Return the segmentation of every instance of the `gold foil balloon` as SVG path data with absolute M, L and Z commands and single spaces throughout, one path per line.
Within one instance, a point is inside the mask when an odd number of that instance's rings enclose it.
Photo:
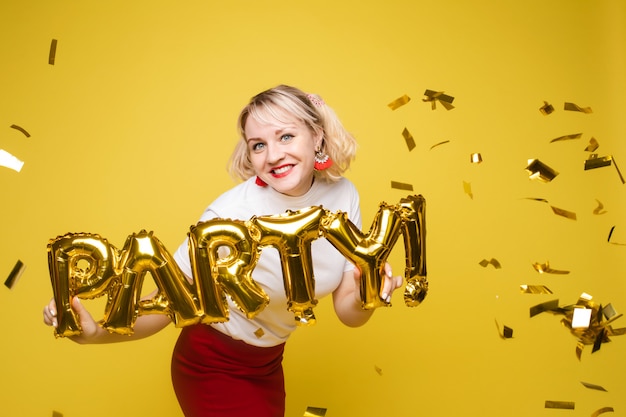
M 385 274 L 384 268 L 387 259 L 400 234 L 402 219 L 396 207 L 381 203 L 377 214 L 367 235 L 363 234 L 347 217 L 346 213 L 340 212 L 328 215 L 321 223 L 321 228 L 328 241 L 361 270 L 360 291 L 363 309 L 371 309 L 382 306 L 388 306 L 387 302 L 381 298 L 380 293 L 382 286 L 382 281 Z
M 64 235 L 51 240 L 47 245 L 49 270 L 53 289 L 53 294 L 56 304 L 58 325 L 55 329 L 55 336 L 62 337 L 76 335 L 82 332 L 78 318 L 71 307 L 71 299 L 75 296 L 82 298 L 93 298 L 103 295 L 116 273 L 116 269 L 119 253 L 106 240 L 95 234 L 78 233 Z
M 283 215 L 256 217 L 250 221 L 259 228 L 261 235 L 260 242 L 261 246 L 274 246 L 279 250 L 285 290 L 288 301 L 288 309 L 294 313 L 296 322 L 300 325 L 306 325 L 315 323 L 313 308 L 317 303 L 315 296 L 315 285 L 313 273 L 311 254 L 311 242 L 320 236 L 319 226 L 320 220 L 327 212 L 322 207 L 312 207 L 296 211 L 289 211 Z
M 405 304 L 412 307 L 418 305 L 423 301 L 427 294 L 428 288 L 426 264 L 426 240 L 425 217 L 425 199 L 420 195 L 418 196 L 410 196 L 400 201 L 399 207 L 401 208 L 402 222 L 402 229 L 406 258 L 405 278 L 407 282 L 405 289 L 404 296 Z
M 269 298 L 260 286 L 251 278 L 251 274 L 258 261 L 259 254 L 257 249 L 259 236 L 256 227 L 240 221 L 213 219 L 191 227 L 189 235 L 189 251 L 194 279 L 202 308 L 204 312 L 203 323 L 219 322 L 228 321 L 228 307 L 225 292 L 229 294 L 234 303 L 248 318 L 252 318 L 262 310 L 269 302 Z
M 138 315 L 155 313 L 162 314 L 168 314 L 177 327 L 181 327 L 199 322 L 203 312 L 198 307 L 196 298 L 191 285 L 184 276 L 170 254 L 162 244 L 152 233 L 143 230 L 128 237 L 124 246 L 120 260 L 120 270 L 119 279 L 112 283 L 102 326 L 112 332 L 123 334 L 132 334 L 134 324 Z M 159 290 L 154 298 L 145 302 L 140 301 L 144 277 L 149 271 Z

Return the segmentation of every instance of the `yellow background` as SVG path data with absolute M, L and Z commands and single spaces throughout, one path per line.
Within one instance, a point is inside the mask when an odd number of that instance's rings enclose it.
M 558 297 L 561 305 L 573 304 L 584 291 L 597 302 L 626 312 L 626 247 L 606 242 L 610 228 L 615 226 L 612 242 L 626 243 L 626 189 L 613 166 L 584 172 L 585 148 L 592 136 L 599 140 L 599 156 L 612 155 L 626 175 L 626 4 L 623 0 L 425 1 L 145 1 L 3 1 L 0 5 L 0 147 L 26 162 L 20 173 L 1 167 L 0 272 L 3 281 L 19 258 L 27 268 L 13 289 L 0 288 L 1 355 L 0 412 L 2 416 L 50 416 L 54 409 L 66 416 L 181 416 L 169 382 L 169 357 L 178 331 L 173 326 L 147 340 L 108 346 L 81 346 L 56 338 L 42 323 L 41 309 L 51 296 L 46 251 L 47 240 L 69 232 L 99 233 L 120 248 L 128 235 L 147 228 L 173 252 L 209 201 L 233 185 L 224 168 L 236 138 L 236 115 L 252 94 L 283 82 L 321 94 L 360 141 L 358 158 L 348 175 L 361 191 L 364 229 L 368 228 L 381 200 L 394 204 L 411 192 L 390 188 L 390 181 L 409 183 L 427 199 L 427 246 L 430 293 L 422 306 L 408 309 L 397 292 L 391 308 L 378 311 L 366 327 L 345 329 L 334 316 L 327 298 L 316 309 L 318 325 L 297 330 L 286 350 L 287 417 L 302 416 L 307 406 L 327 408 L 327 416 L 588 416 L 601 407 L 614 407 L 617 416 L 626 413 L 626 336 L 617 336 L 595 353 L 587 345 L 580 361 L 575 356 L 576 338 L 550 313 L 529 318 L 529 307 Z M 549 184 L 531 181 L 523 168 L 535 157 L 561 173 Z M 453 111 L 421 102 L 426 88 L 455 96 Z M 520 294 L 520 284 L 546 284 L 554 295 Z M 553 268 L 570 271 L 569 275 L 539 275 L 531 265 L 548 261 Z M 576 402 L 574 411 L 544 409 L 545 400 Z M 402 272 L 404 254 L 400 243 L 391 257 L 396 272 Z M 592 115 L 562 110 L 564 101 L 593 109 Z M 413 100 L 393 112 L 386 104 L 407 93 Z M 577 221 L 554 215 L 550 205 L 577 213 Z M 513 339 L 501 340 L 495 322 L 513 328 Z M 47 64 L 51 39 L 58 39 L 55 65 Z M 401 133 L 407 127 L 417 145 L 409 152 Z M 581 139 L 551 143 L 552 138 L 582 132 Z M 538 112 L 545 99 L 557 109 L 550 116 Z M 479 266 L 480 260 L 496 258 L 503 268 Z M 470 164 L 470 153 L 481 152 L 483 164 Z M 608 392 L 586 389 L 580 382 L 602 385 Z M 463 182 L 471 183 L 473 199 L 464 192 Z M 25 128 L 31 138 L 9 127 L 14 124 Z M 606 214 L 593 214 L 600 201 Z M 624 317 L 614 327 L 626 327 Z M 545 198 L 548 204 L 526 198 Z M 99 305 L 93 315 L 103 317 Z

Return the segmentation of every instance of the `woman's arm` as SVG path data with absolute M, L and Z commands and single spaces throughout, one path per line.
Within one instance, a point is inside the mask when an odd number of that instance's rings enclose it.
M 157 314 L 146 315 L 138 317 L 133 327 L 134 331 L 132 335 L 123 335 L 109 332 L 98 325 L 91 315 L 85 308 L 77 297 L 72 298 L 72 309 L 77 313 L 82 331 L 79 335 L 67 337 L 71 340 L 80 344 L 100 344 L 121 342 L 141 339 L 153 335 L 167 326 L 171 321 L 167 315 Z M 48 305 L 44 308 L 44 323 L 50 326 L 57 327 L 56 310 L 56 305 L 53 298 Z
M 353 271 L 348 271 L 344 273 L 342 280 L 339 286 L 333 293 L 333 304 L 336 313 L 341 322 L 350 327 L 357 327 L 361 326 L 367 322 L 373 314 L 373 310 L 365 310 L 361 307 L 360 286 L 361 273 L 359 269 L 355 267 Z M 402 286 L 404 279 L 400 276 L 393 277 L 392 271 L 388 262 L 385 266 L 385 277 L 380 296 L 388 302 L 391 300 L 391 295 L 394 290 Z

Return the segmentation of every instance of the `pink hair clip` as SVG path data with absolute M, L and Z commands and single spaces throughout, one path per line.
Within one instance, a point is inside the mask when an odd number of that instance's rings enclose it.
M 321 106 L 325 105 L 325 102 L 320 98 L 312 94 L 308 93 L 307 92 L 307 97 L 312 104 L 317 107 L 321 107 Z

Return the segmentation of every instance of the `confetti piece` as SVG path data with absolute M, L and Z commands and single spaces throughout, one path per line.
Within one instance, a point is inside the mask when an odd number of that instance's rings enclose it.
M 375 371 L 379 374 L 378 375 L 382 376 L 382 369 L 377 366 L 374 366 Z
M 15 170 L 16 172 L 20 172 L 24 164 L 24 162 L 20 160 L 11 154 L 4 150 L 0 148 L 0 166 L 2 166 Z
M 621 184 L 626 184 L 626 181 L 618 167 L 614 157 L 611 159 L 613 160 L 613 164 L 615 167 L 621 182 L 623 183 Z
M 19 131 L 25 135 L 26 137 L 30 137 L 31 135 L 23 128 L 17 125 L 14 124 L 9 127 Z
M 411 100 L 409 96 L 408 95 L 404 95 L 394 100 L 394 101 L 388 104 L 388 107 L 392 109 L 390 110 L 395 110 L 400 107 L 406 104 Z
M 455 109 L 452 103 L 455 98 L 444 94 L 443 95 L 443 91 L 440 92 L 426 89 L 424 94 L 427 97 L 421 101 L 425 102 L 431 102 L 431 106 L 432 110 L 436 110 L 436 103 L 439 102 L 447 110 Z
M 548 203 L 548 200 L 541 198 L 537 198 L 527 197 L 524 199 L 526 199 L 539 202 Z
M 501 331 L 500 326 L 497 320 L 496 319 L 495 323 L 498 330 L 498 333 L 501 339 L 508 339 L 513 338 L 513 329 L 505 325 L 504 324 Z
M 407 146 L 409 150 L 410 151 L 414 149 L 416 145 L 413 137 L 409 131 L 405 128 L 403 129 L 402 135 L 404 138 Z
M 522 293 L 531 294 L 552 294 L 553 292 L 547 287 L 543 285 L 531 285 L 523 284 L 519 286 Z
M 586 329 L 590 326 L 592 310 L 585 308 L 574 308 L 572 316 L 571 325 L 571 329 L 580 329 L 578 328 Z
M 592 113 L 592 109 L 589 107 L 581 107 L 575 104 L 576 103 L 565 102 L 564 105 L 564 110 L 569 111 L 576 111 L 588 114 Z
M 431 146 L 430 150 L 432 150 L 434 148 L 444 144 L 450 143 L 450 140 L 445 140 L 447 141 L 444 141 L 437 143 L 436 144 Z
M 480 153 L 472 153 L 470 156 L 470 162 L 476 164 L 480 164 L 482 161 L 482 157 Z
M 591 154 L 585 162 L 584 166 L 584 170 L 589 170 L 612 165 L 612 156 L 606 156 L 600 157 L 596 154 Z
M 56 52 L 57 46 L 57 41 L 56 39 L 52 39 L 49 52 L 49 58 L 48 62 L 50 65 L 54 65 L 55 63 Z
M 410 184 L 393 181 L 391 181 L 391 187 L 395 189 L 405 190 L 409 191 L 413 191 L 413 186 Z
M 545 403 L 545 408 L 558 409 L 575 409 L 575 403 L 573 402 L 559 401 L 552 401 L 546 400 Z
M 531 318 L 541 313 L 546 312 L 556 312 L 560 310 L 558 303 L 559 299 L 554 299 L 556 300 L 551 300 L 534 306 L 530 308 L 530 316 Z
M 473 195 L 472 190 L 471 183 L 463 181 L 463 187 L 465 194 L 466 194 L 472 199 L 473 199 Z
M 593 137 L 589 140 L 589 144 L 585 149 L 585 151 L 589 152 L 593 152 L 598 149 L 599 145 L 598 141 L 594 138 Z
M 539 108 L 539 110 L 542 114 L 547 115 L 551 114 L 555 110 L 553 106 L 546 101 L 544 101 L 544 105 L 543 106 Z
M 257 338 L 262 338 L 264 336 L 264 332 L 262 328 L 258 328 L 254 333 Z
M 53 411 L 52 416 L 53 417 L 63 417 L 63 414 L 57 411 Z
M 614 412 L 614 411 L 613 407 L 604 407 L 597 410 L 593 413 L 592 413 L 591 417 L 597 417 L 602 414 L 609 412 Z
M 303 416 L 304 417 L 322 417 L 326 415 L 327 408 L 309 407 L 307 407 L 307 408 Z
M 590 389 L 594 390 L 603 391 L 607 392 L 607 390 L 601 386 L 584 382 L 581 381 L 581 384 L 587 388 Z
M 598 205 L 593 211 L 593 214 L 596 215 L 601 215 L 607 213 L 607 212 L 608 211 L 604 210 L 604 206 L 602 202 L 596 199 L 596 201 Z
M 491 264 L 492 265 L 493 265 L 495 269 L 501 269 L 501 265 L 497 259 L 493 258 L 492 258 L 489 260 L 484 259 L 479 262 L 479 263 L 482 267 L 486 267 Z
M 622 314 L 618 314 L 614 307 L 610 303 L 602 309 L 602 313 L 605 318 L 607 319 L 607 323 L 609 323 L 613 321 L 622 316 Z
M 554 143 L 555 142 L 568 140 L 579 139 L 581 136 L 582 138 L 582 133 L 578 133 L 574 134 L 566 135 L 555 138 L 550 141 L 550 143 Z
M 547 262 L 543 264 L 537 263 L 533 263 L 533 267 L 537 272 L 542 273 L 557 274 L 565 275 L 563 274 L 568 274 L 571 272 L 564 270 L 559 270 L 553 269 L 549 266 L 549 262 Z
M 7 288 L 12 289 L 13 287 L 16 283 L 23 273 L 25 269 L 25 266 L 21 260 L 18 260 L 15 265 L 8 277 L 5 281 L 4 284 Z
M 537 159 L 528 160 L 528 164 L 525 169 L 528 173 L 530 179 L 535 180 L 535 179 L 545 183 L 550 182 L 556 177 L 559 173 Z
M 576 213 L 572 212 L 553 206 L 551 206 L 552 210 L 553 210 L 554 214 L 573 220 L 577 220 L 577 218 Z

